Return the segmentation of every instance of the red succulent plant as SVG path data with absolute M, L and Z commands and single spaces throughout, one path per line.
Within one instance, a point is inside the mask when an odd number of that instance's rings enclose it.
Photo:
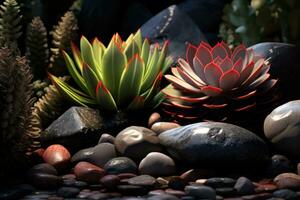
M 189 44 L 186 54 L 186 59 L 179 58 L 177 66 L 171 69 L 173 75 L 164 75 L 171 84 L 163 90 L 167 98 L 165 102 L 165 112 L 178 119 L 182 118 L 187 119 L 201 119 L 224 120 L 229 118 L 239 111 L 250 111 L 269 102 L 274 100 L 273 96 L 265 94 L 276 84 L 277 80 L 271 79 L 269 73 L 270 65 L 268 61 L 261 57 L 255 55 L 252 49 L 248 49 L 243 45 L 237 46 L 233 51 L 223 42 L 219 43 L 213 47 L 202 41 L 198 47 Z M 217 110 L 217 112 L 212 112 L 212 110 Z

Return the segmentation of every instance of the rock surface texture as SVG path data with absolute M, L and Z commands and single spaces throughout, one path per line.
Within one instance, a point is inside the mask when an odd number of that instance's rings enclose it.
M 266 143 L 253 133 L 243 128 L 230 124 L 214 122 L 202 122 L 200 123 L 192 124 L 164 132 L 159 135 L 160 141 L 163 146 L 165 146 L 170 154 L 182 162 L 187 162 L 191 164 L 212 165 L 250 165 L 261 164 L 266 161 L 268 154 Z

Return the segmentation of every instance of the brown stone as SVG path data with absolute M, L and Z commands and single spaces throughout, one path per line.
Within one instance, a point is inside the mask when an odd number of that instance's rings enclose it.
M 155 123 L 161 120 L 161 117 L 159 113 L 155 112 L 151 114 L 148 121 L 148 126 L 149 128 Z
M 154 123 L 151 127 L 151 131 L 152 129 L 156 134 L 160 135 L 159 134 L 165 131 L 180 127 L 180 125 L 176 123 L 172 122 L 158 122 Z
M 148 153 L 155 152 L 160 152 L 162 151 L 162 147 L 160 144 L 159 138 L 157 137 L 156 133 L 151 130 L 144 127 L 134 126 L 132 126 L 127 128 L 122 131 L 116 136 L 115 145 L 115 146 L 118 151 L 123 156 L 129 157 L 135 161 L 139 161 L 143 159 Z
M 98 183 L 101 178 L 105 175 L 105 171 L 101 168 L 97 166 L 87 162 L 80 162 L 75 166 L 74 171 L 75 175 L 78 180 L 83 181 L 90 183 Z
M 296 174 L 292 173 L 284 173 L 279 175 L 274 178 L 274 181 L 278 187 L 278 188 L 283 189 L 283 188 L 292 189 L 300 189 L 300 176 Z

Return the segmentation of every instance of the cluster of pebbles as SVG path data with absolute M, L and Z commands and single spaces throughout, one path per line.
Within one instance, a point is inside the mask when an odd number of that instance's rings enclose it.
M 66 147 L 60 144 L 53 144 L 44 149 L 36 150 L 36 155 L 39 160 L 26 174 L 26 181 L 21 184 L 9 189 L 0 189 L 0 199 L 48 200 L 77 199 L 125 199 L 174 200 L 178 199 L 193 200 L 209 199 L 244 200 L 279 200 L 283 199 L 292 200 L 300 199 L 300 163 L 297 171 L 296 162 L 292 163 L 289 159 L 282 155 L 275 155 L 269 158 L 267 144 L 256 135 L 245 129 L 231 124 L 212 122 L 205 122 L 182 126 L 169 122 L 151 122 L 149 128 L 134 126 L 128 127 L 117 134 L 115 137 L 109 134 L 102 134 L 97 145 L 72 152 Z

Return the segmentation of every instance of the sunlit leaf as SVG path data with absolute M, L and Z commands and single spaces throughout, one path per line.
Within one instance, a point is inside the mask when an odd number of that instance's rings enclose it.
M 127 103 L 133 99 L 134 97 L 139 95 L 141 87 L 142 79 L 144 71 L 144 63 L 137 53 L 128 63 L 126 67 L 123 72 L 120 84 L 119 91 L 119 99 L 118 104 L 122 104 Z
M 102 78 L 101 75 L 100 66 L 96 63 L 95 59 L 92 45 L 89 42 L 86 38 L 82 36 L 80 42 L 81 53 L 81 57 L 84 63 L 88 64 L 96 74 L 100 80 Z
M 95 38 L 92 44 L 94 57 L 95 61 L 98 65 L 98 66 L 100 69 L 101 72 L 101 63 L 102 57 L 104 53 L 105 49 L 105 46 L 96 38 Z
M 97 103 L 92 99 L 88 98 L 84 96 L 80 93 L 77 90 L 66 83 L 58 78 L 52 75 L 50 75 L 50 77 L 53 83 L 63 95 L 63 96 L 76 103 L 77 104 L 87 107 L 88 106 L 93 106 Z
M 145 67 L 147 67 L 148 60 L 150 51 L 150 45 L 148 40 L 146 38 L 143 43 L 142 49 L 141 52 L 141 57 L 143 60 L 145 64 Z M 147 70 L 146 68 L 144 74 L 145 74 Z
M 142 38 L 141 30 L 139 29 L 135 34 L 133 37 L 133 40 L 136 41 L 136 42 L 140 51 L 142 48 L 143 43 Z
M 63 55 L 69 72 L 72 77 L 76 83 L 83 91 L 88 92 L 88 90 L 86 86 L 85 80 L 84 79 L 78 71 L 73 61 L 65 51 L 63 51 Z
M 99 81 L 96 88 L 96 99 L 98 103 L 101 107 L 103 109 L 108 110 L 115 111 L 117 110 L 117 106 L 115 102 L 113 97 L 109 91 L 105 86 L 102 81 Z
M 114 98 L 115 99 L 117 99 L 119 85 L 122 73 L 126 65 L 127 61 L 126 57 L 122 50 L 118 45 L 116 42 L 112 41 L 106 50 L 103 56 L 102 63 L 102 79 L 104 84 L 108 89 Z
M 96 74 L 91 68 L 90 66 L 89 66 L 85 63 L 84 62 L 83 69 L 83 76 L 86 81 L 86 83 L 88 90 L 89 94 L 94 98 L 96 97 L 95 90 L 99 81 L 99 80 Z

